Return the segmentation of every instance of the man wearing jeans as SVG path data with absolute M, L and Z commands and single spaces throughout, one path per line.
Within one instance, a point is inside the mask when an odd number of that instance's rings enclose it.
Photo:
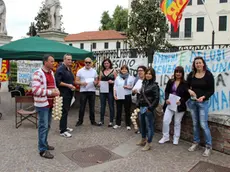
M 87 101 L 87 99 L 89 103 L 90 115 L 90 120 L 92 125 L 97 125 L 97 123 L 95 121 L 95 114 L 94 110 L 95 106 L 95 93 L 96 89 L 95 87 L 98 83 L 98 76 L 96 70 L 92 68 L 92 62 L 91 58 L 86 58 L 85 61 L 85 67 L 84 67 L 77 72 L 76 81 L 77 84 L 80 85 L 80 104 L 79 115 L 79 119 L 76 125 L 77 126 L 79 126 L 83 124 L 84 114 Z
M 41 158 L 42 157 L 46 158 L 51 159 L 54 157 L 49 151 L 50 150 L 54 150 L 54 147 L 50 146 L 47 141 L 48 134 L 50 127 L 52 115 L 53 100 L 55 96 L 59 96 L 60 93 L 56 87 L 54 75 L 51 69 L 53 69 L 54 63 L 54 59 L 52 55 L 44 55 L 43 60 L 43 67 L 36 71 L 33 75 L 32 86 L 32 90 L 34 97 L 34 106 L 35 106 L 38 113 L 39 118 L 38 129 L 38 147 Z
M 68 138 L 72 136 L 69 132 L 71 132 L 74 130 L 72 129 L 67 127 L 67 122 L 68 112 L 70 108 L 71 102 L 73 95 L 73 91 L 75 90 L 74 81 L 74 76 L 71 70 L 72 60 L 72 56 L 69 54 L 65 54 L 63 60 L 63 64 L 59 66 L 55 74 L 55 76 L 58 89 L 59 87 L 60 94 L 63 98 L 63 102 L 62 115 L 60 122 L 59 129 L 60 127 L 60 135 L 64 137 Z

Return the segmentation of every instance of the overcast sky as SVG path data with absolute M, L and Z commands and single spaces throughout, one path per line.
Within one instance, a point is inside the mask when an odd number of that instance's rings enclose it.
M 63 16 L 62 20 L 64 24 L 65 32 L 70 33 L 77 33 L 85 31 L 94 31 L 99 29 L 100 23 L 101 15 L 103 11 L 108 11 L 112 14 L 116 6 L 116 5 L 120 5 L 126 8 L 128 7 L 128 0 L 60 0 L 62 7 L 61 13 Z M 6 7 L 6 25 L 9 36 L 13 36 L 13 40 L 19 39 L 26 35 L 29 29 L 30 23 L 33 22 L 35 17 L 41 6 L 41 2 L 44 0 L 4 0 Z

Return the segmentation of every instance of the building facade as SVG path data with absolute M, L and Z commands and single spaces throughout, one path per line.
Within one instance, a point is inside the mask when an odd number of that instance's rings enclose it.
M 177 32 L 173 32 L 173 28 L 169 22 L 169 33 L 166 37 L 170 43 L 176 46 L 191 45 L 212 45 L 212 33 L 214 29 L 215 35 L 215 44 L 230 44 L 230 0 L 190 0 L 189 5 L 184 9 L 183 16 L 179 28 Z M 129 9 L 131 2 L 133 0 L 129 0 Z
M 128 47 L 127 41 L 127 37 L 123 34 L 119 32 L 112 30 L 108 30 L 104 31 L 100 31 L 84 32 L 76 34 L 71 34 L 66 37 L 65 40 L 66 43 L 75 47 L 89 51 L 99 51 L 110 50 L 123 49 L 127 49 Z

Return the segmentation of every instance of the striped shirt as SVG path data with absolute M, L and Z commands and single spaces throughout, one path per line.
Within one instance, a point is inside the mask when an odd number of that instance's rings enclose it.
M 52 93 L 52 91 L 47 88 L 47 80 L 45 74 L 41 68 L 40 69 L 34 72 L 32 82 L 32 92 L 34 96 L 34 106 L 39 107 L 47 107 L 49 104 L 47 96 L 50 96 Z M 56 88 L 55 80 L 52 70 L 51 72 L 54 82 L 54 87 Z

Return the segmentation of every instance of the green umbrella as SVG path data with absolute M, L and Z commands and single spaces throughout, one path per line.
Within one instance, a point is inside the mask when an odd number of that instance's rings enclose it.
M 92 52 L 87 51 L 67 45 L 65 44 L 50 40 L 39 37 L 31 37 L 29 38 L 21 39 L 4 45 L 0 47 L 0 58 L 2 58 L 6 60 L 42 60 L 43 55 L 46 54 L 50 54 L 54 56 L 55 60 L 62 60 L 65 53 L 66 54 L 67 53 L 72 55 L 73 60 L 82 60 L 87 57 L 93 57 L 93 56 Z

